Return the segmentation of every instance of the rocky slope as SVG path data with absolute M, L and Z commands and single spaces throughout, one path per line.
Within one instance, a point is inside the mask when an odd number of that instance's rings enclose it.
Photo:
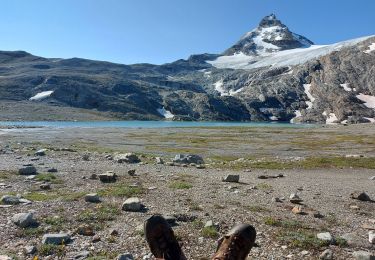
M 257 28 L 244 35 L 236 44 L 221 54 L 211 54 L 193 55 L 188 59 L 162 65 L 143 64 L 125 65 L 76 58 L 70 59 L 50 59 L 34 56 L 25 52 L 0 52 L 0 101 L 20 101 L 41 102 L 51 106 L 73 107 L 108 112 L 124 119 L 221 120 L 250 121 L 280 121 L 329 123 L 340 122 L 354 123 L 375 121 L 375 78 L 373 77 L 375 68 L 375 37 L 366 37 L 330 45 L 315 45 L 308 39 L 292 32 L 273 15 L 264 18 Z

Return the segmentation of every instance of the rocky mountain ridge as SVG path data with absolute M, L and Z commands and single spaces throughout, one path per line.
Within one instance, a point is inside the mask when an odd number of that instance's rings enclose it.
M 256 29 L 246 34 L 233 46 L 221 54 L 209 54 L 193 55 L 186 60 L 180 60 L 162 65 L 143 64 L 125 65 L 76 58 L 70 59 L 50 59 L 34 56 L 25 52 L 0 52 L 0 101 L 19 101 L 42 102 L 49 106 L 65 106 L 110 112 L 123 119 L 158 120 L 162 119 L 185 120 L 269 121 L 327 123 L 354 123 L 375 121 L 375 37 L 366 37 L 325 46 L 315 45 L 308 39 L 292 32 L 273 15 L 265 17 Z

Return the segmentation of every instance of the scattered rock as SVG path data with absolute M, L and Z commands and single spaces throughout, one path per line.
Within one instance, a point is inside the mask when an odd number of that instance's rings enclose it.
M 95 235 L 93 236 L 91 241 L 94 243 L 96 243 L 100 241 L 101 241 L 101 237 L 99 235 Z
M 32 226 L 36 224 L 36 219 L 35 221 L 34 217 L 32 213 L 19 213 L 14 215 L 13 214 L 12 221 L 13 223 L 18 226 L 22 228 L 24 228 Z
M 352 199 L 356 199 L 362 201 L 371 201 L 371 199 L 367 193 L 363 192 L 356 191 L 352 193 L 350 194 L 352 195 L 350 195 Z
M 169 166 L 173 166 L 176 165 L 172 162 L 166 162 L 165 165 Z
M 90 154 L 86 153 L 82 155 L 82 160 L 87 161 L 91 160 L 90 159 Z
M 55 173 L 59 171 L 55 168 L 50 168 L 46 171 L 50 173 Z
M 155 158 L 156 164 L 164 164 L 164 162 L 162 158 L 161 157 L 157 157 Z
M 1 197 L 0 201 L 2 204 L 9 205 L 15 205 L 21 203 L 19 197 L 10 195 L 5 195 Z
M 89 257 L 90 253 L 89 251 L 82 251 L 77 253 L 76 253 L 71 257 L 75 260 L 81 260 L 85 259 Z M 69 259 L 71 259 L 70 257 Z
M 199 164 L 195 166 L 197 169 L 205 169 L 206 168 L 205 165 L 201 164 Z
M 128 170 L 128 175 L 133 176 L 135 176 L 136 170 L 134 169 L 130 169 L 132 170 Z
M 98 179 L 98 178 L 97 174 L 94 173 L 90 175 L 89 179 L 94 180 Z
M 38 157 L 33 157 L 35 158 L 31 158 L 30 161 L 37 161 L 41 159 Z
M 303 206 L 299 206 L 301 205 L 293 207 L 292 212 L 293 214 L 297 214 L 301 215 L 304 214 L 303 210 Z
M 368 179 L 370 180 L 375 180 L 375 176 L 373 176 Z
M 334 240 L 332 236 L 329 232 L 325 232 L 323 233 L 318 233 L 317 236 L 318 239 L 332 243 L 334 242 Z
M 27 166 L 20 168 L 18 171 L 19 175 L 36 175 L 37 173 L 37 169 L 33 166 Z
M 362 238 L 357 235 L 354 233 L 346 233 L 339 237 L 344 240 L 345 240 L 348 245 L 354 247 L 359 247 L 363 245 Z
M 23 250 L 26 255 L 32 255 L 32 254 L 36 253 L 37 249 L 35 246 L 25 246 Z
M 204 164 L 204 161 L 202 157 L 198 155 L 192 154 L 185 155 L 183 154 L 177 154 L 173 160 L 174 163 L 185 164 L 189 164 L 193 163 L 198 164 Z
M 84 198 L 86 202 L 97 203 L 101 202 L 100 201 L 100 198 L 98 194 L 96 193 L 89 193 L 91 194 L 86 194 Z
M 136 163 L 140 162 L 140 160 L 136 154 L 132 153 L 128 153 L 124 154 L 119 154 L 114 157 L 114 160 L 119 163 Z
M 370 231 L 369 234 L 369 241 L 371 244 L 375 244 L 375 232 L 374 231 Z
M 12 260 L 14 259 L 6 255 L 0 255 L 0 260 Z
M 117 177 L 115 173 L 112 171 L 107 171 L 107 172 L 103 174 L 99 174 L 98 176 L 101 182 L 108 183 L 112 182 L 116 182 Z
M 141 210 L 142 206 L 140 202 L 139 198 L 133 197 L 134 198 L 130 198 L 125 201 L 122 206 L 122 210 L 126 211 L 130 211 L 137 212 Z
M 111 229 L 109 233 L 109 235 L 114 236 L 119 236 L 119 234 L 118 230 L 114 229 Z
M 39 156 L 45 156 L 46 154 L 47 149 L 41 149 L 37 151 L 34 153 L 34 155 Z
M 124 254 L 120 254 L 122 255 L 117 256 L 116 260 L 134 260 L 134 258 L 132 254 L 126 253 Z
M 240 178 L 240 176 L 238 175 L 234 175 L 230 174 L 228 175 L 221 180 L 224 182 L 233 182 L 238 183 Z
M 282 203 L 283 201 L 278 197 L 273 197 L 272 200 L 274 202 Z
M 353 257 L 357 260 L 375 260 L 375 255 L 370 253 L 371 252 L 361 251 L 356 251 L 354 252 L 353 253 Z
M 40 185 L 40 189 L 45 190 L 50 190 L 51 189 L 51 185 L 48 183 L 44 183 Z
M 43 235 L 42 242 L 44 244 L 49 244 L 60 245 L 65 244 L 70 242 L 70 235 L 66 233 L 59 233 L 57 234 L 47 234 Z
M 76 233 L 83 236 L 94 236 L 95 234 L 93 229 L 90 225 L 86 224 L 84 224 L 80 225 L 76 230 Z
M 319 259 L 326 260 L 332 260 L 333 258 L 333 251 L 329 249 L 327 249 L 321 253 L 319 257 Z
M 279 178 L 283 178 L 284 176 L 283 174 L 279 174 L 277 175 L 262 175 L 258 176 L 258 179 L 264 179 Z
M 291 203 L 298 204 L 304 201 L 297 195 L 298 194 L 292 193 L 289 198 L 289 200 Z
M 215 223 L 211 220 L 210 220 L 206 222 L 204 227 L 207 228 L 211 228 L 209 227 L 215 228 L 218 232 L 219 230 L 219 224 L 217 223 Z

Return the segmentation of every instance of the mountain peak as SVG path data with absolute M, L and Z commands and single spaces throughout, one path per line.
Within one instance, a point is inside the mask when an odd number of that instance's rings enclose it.
M 247 33 L 234 45 L 223 53 L 226 55 L 231 55 L 241 53 L 248 55 L 257 56 L 279 51 L 311 46 L 313 42 L 306 38 L 290 31 L 288 27 L 278 20 L 275 14 L 270 14 L 272 15 L 265 16 L 260 22 L 258 27 Z
M 282 26 L 286 26 L 282 24 L 280 20 L 277 19 L 275 14 L 271 14 L 267 16 L 266 16 L 260 21 L 259 26 L 260 27 L 267 28 L 265 27 Z

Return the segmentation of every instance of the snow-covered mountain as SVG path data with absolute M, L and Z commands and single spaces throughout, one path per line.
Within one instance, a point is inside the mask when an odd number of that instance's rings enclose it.
M 193 55 L 188 59 L 161 65 L 144 64 L 124 65 L 75 58 L 71 59 L 48 59 L 34 56 L 25 52 L 0 52 L 0 100 L 16 102 L 22 101 L 37 102 L 46 106 L 67 106 L 113 112 L 116 116 L 126 119 L 212 120 L 305 122 L 318 123 L 348 123 L 375 122 L 375 36 L 369 36 L 328 45 L 317 45 L 308 39 L 293 32 L 272 14 L 262 19 L 258 27 L 247 33 L 234 45 L 220 54 L 207 54 Z
M 264 17 L 257 28 L 247 33 L 233 46 L 223 53 L 227 56 L 237 54 L 243 54 L 253 56 L 263 55 L 280 51 L 304 47 L 308 47 L 314 43 L 306 38 L 290 31 L 288 27 L 284 25 L 281 21 L 277 19 L 275 15 L 271 13 L 271 15 Z

